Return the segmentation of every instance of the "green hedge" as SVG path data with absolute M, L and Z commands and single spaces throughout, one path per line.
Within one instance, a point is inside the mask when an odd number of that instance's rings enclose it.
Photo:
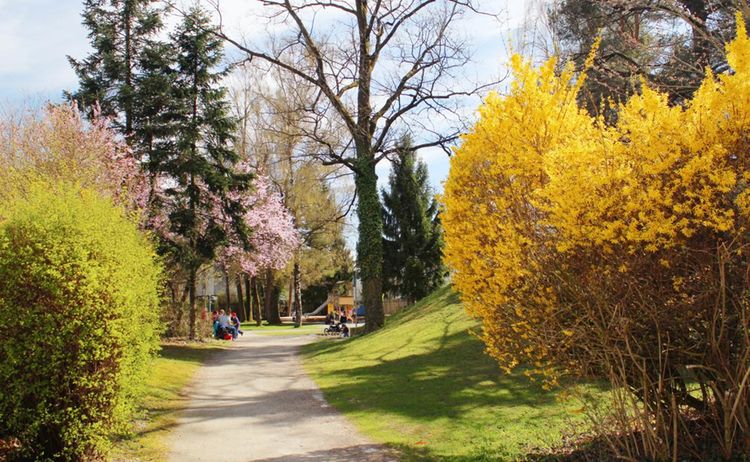
M 107 452 L 112 435 L 125 429 L 147 364 L 158 347 L 159 322 L 158 315 L 161 270 L 151 245 L 124 212 L 96 194 L 70 185 L 32 185 L 24 196 L 3 204 L 0 210 L 0 439 L 17 439 L 23 449 L 15 456 L 22 460 L 84 460 L 96 458 Z

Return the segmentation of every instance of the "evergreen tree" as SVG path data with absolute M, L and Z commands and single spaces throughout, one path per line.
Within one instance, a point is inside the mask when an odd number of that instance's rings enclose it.
M 384 264 L 383 269 L 385 291 L 402 295 L 413 302 L 427 295 L 443 282 L 446 274 L 442 261 L 442 236 L 437 203 L 428 182 L 428 174 L 426 164 L 418 160 L 415 153 L 411 148 L 411 140 L 406 138 L 401 141 L 398 151 L 398 158 L 393 164 L 389 179 L 389 191 L 381 190 L 383 201 Z
M 151 132 L 155 135 L 149 165 L 153 174 L 163 178 L 166 185 L 161 198 L 163 208 L 168 215 L 169 230 L 165 234 L 170 252 L 187 273 L 190 305 L 190 336 L 195 336 L 195 285 L 196 273 L 200 266 L 212 259 L 217 248 L 226 243 L 231 235 L 246 243 L 243 215 L 242 196 L 250 186 L 250 174 L 237 173 L 239 157 L 232 149 L 235 121 L 229 114 L 229 108 L 225 98 L 226 90 L 219 84 L 226 72 L 217 69 L 222 59 L 222 42 L 210 32 L 212 26 L 208 15 L 197 6 L 189 12 L 171 36 L 175 49 L 174 73 L 168 79 L 174 89 L 161 114 L 157 115 Z
M 145 170 L 151 174 L 152 182 L 152 193 L 156 186 L 154 182 L 158 167 L 164 158 L 169 156 L 170 143 L 162 142 L 174 138 L 177 126 L 172 118 L 177 111 L 174 89 L 177 85 L 176 48 L 172 42 L 150 41 L 139 60 L 140 74 L 134 79 L 139 96 L 134 100 L 133 111 L 133 125 L 134 135 L 129 140 L 132 148 L 139 153 Z
M 76 100 L 91 118 L 95 107 L 98 103 L 102 115 L 113 118 L 113 125 L 128 141 L 134 133 L 134 109 L 139 91 L 136 85 L 137 77 L 140 71 L 142 59 L 155 43 L 154 38 L 162 26 L 161 12 L 154 6 L 158 0 L 86 0 L 84 4 L 83 23 L 89 31 L 89 38 L 94 51 L 87 57 L 81 60 L 67 57 L 79 79 L 79 90 L 74 93 L 65 93 L 68 99 Z

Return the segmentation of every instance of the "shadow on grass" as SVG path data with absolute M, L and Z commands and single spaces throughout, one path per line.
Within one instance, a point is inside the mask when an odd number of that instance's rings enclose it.
M 320 384 L 330 402 L 338 408 L 368 411 L 376 409 L 413 418 L 429 420 L 442 417 L 455 418 L 472 409 L 485 406 L 522 405 L 534 407 L 555 404 L 555 394 L 544 391 L 540 385 L 519 374 L 502 374 L 495 361 L 483 354 L 483 344 L 465 331 L 449 333 L 450 322 L 446 321 L 436 347 L 430 351 L 390 360 L 386 359 L 393 351 L 410 347 L 414 338 L 406 338 L 377 356 L 364 358 L 365 366 L 351 366 L 343 359 L 339 368 L 321 370 L 316 373 L 321 379 Z M 307 346 L 305 350 L 312 361 L 319 357 L 344 356 L 365 348 L 360 344 L 376 333 L 346 342 L 320 342 Z
M 559 392 L 544 390 L 540 383 L 531 381 L 521 373 L 504 374 L 495 361 L 484 353 L 484 344 L 470 332 L 477 325 L 466 318 L 457 295 L 449 289 L 442 289 L 418 304 L 388 319 L 385 329 L 346 341 L 322 341 L 303 347 L 309 367 L 329 402 L 335 407 L 371 428 L 376 429 L 389 445 L 403 454 L 402 461 L 443 461 L 452 462 L 517 460 L 535 445 L 554 444 L 562 428 L 571 418 L 569 407 L 559 399 Z M 389 416 L 403 418 L 404 432 L 415 437 L 413 441 L 377 422 L 389 420 Z M 605 391 L 605 384 L 585 384 L 594 392 Z

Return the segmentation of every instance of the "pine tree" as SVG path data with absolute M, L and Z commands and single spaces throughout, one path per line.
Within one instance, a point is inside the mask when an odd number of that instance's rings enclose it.
M 98 105 L 102 115 L 113 118 L 113 126 L 129 141 L 134 132 L 134 109 L 139 92 L 136 83 L 142 58 L 156 42 L 154 38 L 162 27 L 161 12 L 154 6 L 158 0 L 86 0 L 84 4 L 83 23 L 89 31 L 89 38 L 94 51 L 87 57 L 81 60 L 67 57 L 79 79 L 79 89 L 74 93 L 66 93 L 66 98 L 78 101 L 80 107 L 84 109 L 90 118 L 95 112 L 94 108 Z
M 246 241 L 243 220 L 242 194 L 249 188 L 250 175 L 237 173 L 238 156 L 232 149 L 235 121 L 229 114 L 229 108 L 225 99 L 226 91 L 220 84 L 225 72 L 217 69 L 222 59 L 222 42 L 212 35 L 210 17 L 197 6 L 189 12 L 171 36 L 175 49 L 174 73 L 171 79 L 172 95 L 152 130 L 156 135 L 149 166 L 153 174 L 166 179 L 167 186 L 161 199 L 168 214 L 171 253 L 188 274 L 190 309 L 190 336 L 195 336 L 195 275 L 201 265 L 211 260 L 218 247 L 227 243 L 230 235 L 239 236 L 241 241 Z
M 413 302 L 427 295 L 444 281 L 446 272 L 442 262 L 442 236 L 437 203 L 428 182 L 428 174 L 426 164 L 418 160 L 415 153 L 411 148 L 411 140 L 406 138 L 401 141 L 398 151 L 398 157 L 392 166 L 392 170 L 389 176 L 389 191 L 380 190 L 383 197 L 384 261 L 383 271 L 385 291 L 402 295 Z

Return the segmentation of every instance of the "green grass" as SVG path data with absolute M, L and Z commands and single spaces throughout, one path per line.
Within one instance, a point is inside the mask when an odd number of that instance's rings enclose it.
M 263 335 L 280 336 L 287 336 L 306 335 L 322 333 L 326 325 L 320 324 L 304 324 L 296 329 L 292 323 L 277 325 L 271 325 L 264 323 L 260 326 L 258 326 L 254 323 L 241 323 L 241 329 L 246 332 L 252 332 Z
M 171 429 L 175 426 L 178 415 L 187 403 L 187 397 L 184 393 L 184 389 L 202 364 L 216 351 L 227 348 L 227 343 L 216 341 L 201 343 L 164 344 L 158 356 L 155 360 L 144 387 L 146 391 L 139 404 L 139 413 L 133 433 L 117 442 L 111 456 L 114 461 L 142 461 L 157 462 L 166 460 L 168 455 L 168 436 Z
M 305 366 L 333 405 L 351 419 L 360 430 L 377 441 L 399 449 L 403 455 L 402 461 L 448 461 L 452 462 L 517 460 L 533 449 L 559 443 L 561 431 L 581 425 L 580 401 L 562 396 L 585 393 L 604 393 L 592 385 L 571 387 L 563 393 L 546 391 L 520 374 L 503 375 L 495 362 L 483 353 L 483 345 L 472 333 L 478 325 L 466 315 L 456 295 L 448 288 L 443 288 L 421 302 L 388 319 L 386 327 L 378 332 L 347 340 L 321 341 L 304 347 Z

